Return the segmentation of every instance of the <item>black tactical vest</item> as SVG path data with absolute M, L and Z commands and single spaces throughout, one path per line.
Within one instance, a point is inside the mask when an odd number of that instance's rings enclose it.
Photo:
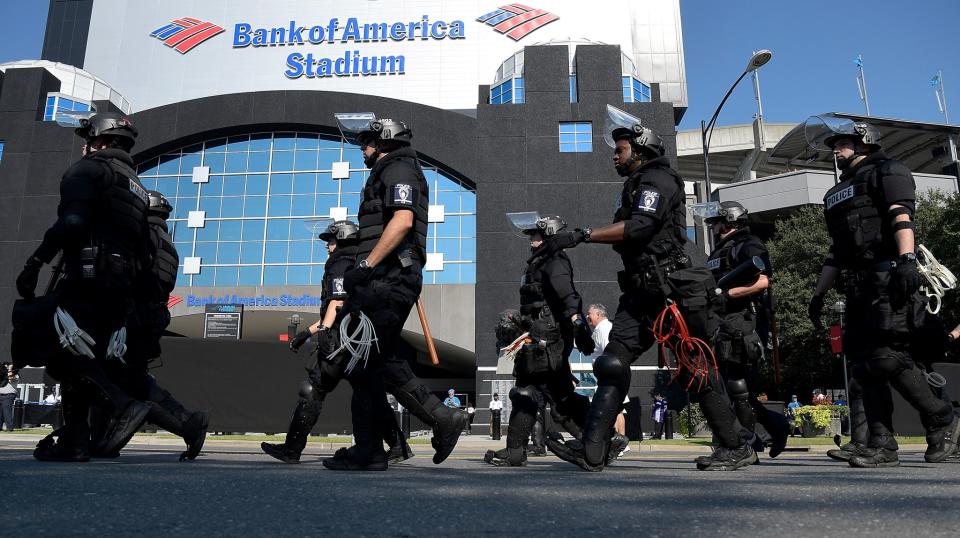
M 151 215 L 148 219 L 150 230 L 150 235 L 154 248 L 153 273 L 157 280 L 161 293 L 166 296 L 160 298 L 165 302 L 176 285 L 177 269 L 179 262 L 179 257 L 168 231 L 166 222 L 162 217 Z
M 146 247 L 145 242 L 148 238 L 147 225 L 148 195 L 131 165 L 114 154 L 118 150 L 102 150 L 93 155 L 92 159 L 104 163 L 113 173 L 113 179 L 106 185 L 99 199 L 99 209 L 93 231 L 96 240 L 107 252 L 120 254 L 132 261 L 141 260 Z
M 333 271 L 335 266 L 340 265 L 345 268 L 352 268 L 355 263 L 357 250 L 357 246 L 339 246 L 328 258 L 324 267 L 324 273 L 321 285 L 321 312 L 325 313 L 330 301 L 341 298 L 333 295 L 344 293 L 343 282 L 343 275 L 344 271 Z
M 743 248 L 746 244 L 754 241 L 760 243 L 759 239 L 750 233 L 748 229 L 741 229 L 734 232 L 720 243 L 707 259 L 707 267 L 711 272 L 717 282 L 746 260 L 741 253 Z M 726 305 L 726 312 L 739 311 L 749 307 L 754 300 L 761 300 L 761 295 L 738 299 L 728 299 Z
M 871 187 L 871 181 L 877 174 L 884 175 L 884 163 L 890 161 L 881 161 L 880 163 L 861 165 L 852 176 L 829 189 L 824 198 L 824 211 L 828 232 L 834 242 L 834 254 L 838 261 L 844 266 L 866 262 L 867 264 L 896 258 L 896 248 L 892 234 L 886 227 L 884 222 L 887 209 L 882 194 Z
M 542 279 L 540 268 L 544 260 L 542 257 L 538 257 L 528 264 L 525 272 L 521 278 L 520 295 L 520 310 L 522 315 L 537 318 L 549 311 L 544 294 Z
M 401 244 L 390 257 L 383 262 L 389 267 L 407 266 L 412 261 L 422 267 L 426 259 L 426 244 L 428 224 L 429 188 L 413 148 L 405 147 L 389 153 L 375 164 L 366 183 L 358 213 L 359 228 L 359 241 L 357 251 L 357 260 L 366 259 L 382 235 L 384 227 L 392 210 L 383 203 L 389 195 L 381 177 L 387 167 L 400 166 L 410 170 L 410 183 L 415 183 L 421 192 L 416 206 L 411 208 L 415 215 L 413 228 Z
M 614 220 L 615 223 L 630 219 L 637 200 L 644 187 L 658 187 L 657 183 L 649 180 L 655 177 L 661 181 L 668 176 L 676 185 L 675 194 L 669 199 L 660 202 L 668 204 L 668 213 L 649 242 L 641 248 L 625 243 L 614 245 L 614 250 L 620 254 L 625 264 L 625 269 L 629 272 L 648 265 L 647 255 L 652 255 L 658 260 L 663 260 L 673 255 L 681 256 L 682 247 L 686 240 L 685 186 L 681 176 L 669 166 L 669 161 L 665 156 L 648 163 L 637 170 L 624 182 L 624 186 Z

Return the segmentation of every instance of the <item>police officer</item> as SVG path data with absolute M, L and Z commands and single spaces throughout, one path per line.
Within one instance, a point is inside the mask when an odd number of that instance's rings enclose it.
M 763 345 L 756 331 L 757 312 L 772 277 L 772 267 L 767 249 L 761 240 L 752 234 L 747 223 L 747 210 L 739 202 L 727 201 L 707 204 L 710 210 L 705 219 L 716 239 L 716 247 L 709 257 L 707 264 L 717 282 L 746 263 L 752 264 L 754 258 L 759 258 L 765 267 L 753 284 L 739 285 L 721 291 L 725 300 L 718 302 L 719 330 L 714 343 L 716 357 L 738 420 L 747 429 L 755 432 L 755 424 L 760 423 L 769 435 L 763 440 L 770 443 L 770 457 L 777 457 L 785 447 L 789 433 L 789 426 L 783 414 L 766 409 L 749 390 L 748 379 L 756 377 L 759 360 L 763 358 Z M 762 451 L 764 443 L 759 440 L 753 447 Z
M 933 396 L 913 359 L 909 335 L 923 326 L 927 299 L 921 294 L 914 233 L 915 185 L 911 172 L 902 162 L 890 159 L 881 151 L 879 131 L 870 124 L 826 116 L 807 119 L 806 130 L 808 141 L 817 149 L 830 149 L 841 172 L 838 184 L 828 191 L 824 200 L 825 219 L 832 243 L 809 307 L 809 315 L 815 327 L 820 328 L 825 293 L 837 282 L 841 282 L 846 295 L 847 323 L 844 335 L 844 349 L 854 363 L 853 374 L 863 390 L 864 409 L 869 429 L 867 447 L 848 460 L 855 467 L 887 467 L 900 465 L 892 425 L 891 385 L 919 412 L 927 434 L 926 462 L 941 462 L 954 452 L 960 433 L 960 423 L 954 416 L 951 406 Z
M 524 235 L 528 236 L 532 253 L 521 281 L 520 294 L 521 325 L 530 335 L 530 340 L 516 356 L 514 374 L 517 382 L 508 395 L 513 405 L 509 419 L 506 449 L 486 452 L 484 461 L 496 466 L 525 466 L 527 455 L 525 446 L 545 412 L 545 407 L 548 402 L 554 414 L 563 417 L 562 424 L 575 437 L 579 439 L 589 406 L 589 399 L 575 392 L 569 360 L 575 341 L 579 349 L 588 355 L 593 352 L 594 344 L 582 312 L 582 300 L 574 285 L 572 263 L 563 250 L 551 250 L 544 240 L 567 227 L 559 216 L 539 218 L 535 213 L 508 214 Z M 544 441 L 537 441 L 534 435 L 534 450 Z
M 386 457 L 381 445 L 382 425 L 376 418 L 388 389 L 404 407 L 433 429 L 434 463 L 439 464 L 451 453 L 467 423 L 466 414 L 446 407 L 414 373 L 406 359 L 398 355 L 402 327 L 421 292 L 423 267 L 426 259 L 426 242 L 429 190 L 415 151 L 411 146 L 412 131 L 403 123 L 393 119 L 371 120 L 357 137 L 366 164 L 371 170 L 363 191 L 359 213 L 359 240 L 356 266 L 344 274 L 344 287 L 348 294 L 344 310 L 352 315 L 359 310 L 372 324 L 377 340 L 365 364 L 358 365 L 349 375 L 354 389 L 351 406 L 355 446 L 341 451 L 323 462 L 326 467 L 338 470 L 386 470 Z
M 174 208 L 161 192 L 149 191 L 148 223 L 151 246 L 154 253 L 152 265 L 140 272 L 135 293 L 135 320 L 127 326 L 128 349 L 123 361 L 109 361 L 103 366 L 109 377 L 126 391 L 150 405 L 147 421 L 184 439 L 188 449 L 180 455 L 180 461 L 192 461 L 199 455 L 205 440 L 210 415 L 204 412 L 190 412 L 149 373 L 148 365 L 162 354 L 160 340 L 171 319 L 167 303 L 176 283 L 179 258 L 166 222 Z M 94 427 L 91 448 L 93 457 L 115 457 L 119 455 L 119 447 L 109 452 L 104 450 L 102 434 L 111 429 L 110 417 L 98 409 L 91 413 L 91 422 L 95 427 L 94 418 L 100 418 L 102 430 Z
M 687 244 L 684 182 L 671 167 L 659 137 L 635 117 L 608 105 L 607 144 L 615 148 L 613 162 L 619 174 L 626 177 L 613 224 L 594 230 L 588 229 L 557 233 L 552 242 L 556 248 L 567 248 L 586 242 L 612 244 L 623 260 L 625 270 L 617 274 L 622 293 L 606 349 L 594 362 L 593 369 L 598 385 L 584 430 L 582 444 L 573 440 L 563 445 L 548 439 L 547 445 L 556 455 L 589 471 L 602 470 L 610 445 L 610 433 L 630 384 L 630 364 L 656 341 L 651 327 L 669 299 L 676 303 L 690 328 L 690 336 L 699 338 L 704 348 L 716 327 L 716 319 L 709 306 L 715 283 L 695 245 Z M 704 354 L 681 362 L 678 372 L 679 379 L 699 400 L 705 416 L 720 445 L 708 459 L 697 464 L 701 470 L 732 470 L 757 462 L 757 455 L 747 442 L 753 436 L 738 424 L 715 366 Z
M 61 335 L 63 350 L 48 360 L 48 372 L 62 383 L 65 427 L 60 430 L 57 441 L 42 441 L 33 454 L 37 459 L 48 461 L 88 461 L 90 435 L 88 417 L 91 404 L 103 401 L 117 414 L 112 431 L 107 434 L 105 448 L 111 451 L 126 442 L 145 420 L 149 406 L 132 398 L 107 378 L 101 366 L 104 362 L 122 359 L 122 331 L 133 311 L 133 288 L 140 270 L 152 259 L 147 221 L 148 196 L 135 173 L 129 152 L 138 133 L 127 117 L 116 113 L 101 113 L 82 121 L 76 133 L 85 140 L 84 157 L 67 170 L 61 182 L 57 220 L 45 234 L 42 243 L 26 263 L 16 282 L 19 294 L 25 298 L 33 298 L 40 268 L 51 261 L 58 252 L 63 251 L 64 274 L 56 289 L 59 305 L 53 325 Z
M 298 463 L 307 442 L 307 437 L 319 418 L 326 396 L 335 389 L 343 377 L 348 358 L 344 352 L 331 356 L 339 347 L 337 314 L 347 296 L 343 283 L 343 274 L 354 266 L 356 260 L 358 227 L 353 221 L 345 220 L 333 222 L 318 238 L 326 242 L 328 257 L 325 264 L 321 290 L 321 306 L 322 318 L 306 329 L 299 332 L 290 343 L 291 350 L 295 352 L 315 336 L 319 342 L 317 349 L 317 367 L 308 370 L 309 377 L 301 384 L 298 401 L 284 444 L 262 443 L 261 448 L 267 454 L 286 463 Z M 413 455 L 397 424 L 394 412 L 389 405 L 384 405 L 380 412 L 385 440 L 389 446 L 388 459 L 394 463 L 407 459 Z

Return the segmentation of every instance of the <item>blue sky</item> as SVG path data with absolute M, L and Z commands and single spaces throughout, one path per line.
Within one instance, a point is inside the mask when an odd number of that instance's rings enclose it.
M 681 0 L 689 108 L 679 128 L 697 128 L 701 119 L 709 119 L 720 99 L 742 70 L 753 51 L 765 48 L 774 51 L 774 57 L 760 72 L 765 118 L 771 122 L 798 122 L 812 114 L 827 111 L 863 112 L 863 106 L 857 97 L 855 57 L 863 54 L 872 114 L 933 122 L 942 121 L 929 79 L 942 68 L 953 123 L 960 123 L 960 56 L 954 36 L 960 17 L 960 0 L 872 0 L 858 3 L 821 0 Z M 48 3 L 43 0 L 0 0 L 0 62 L 39 57 Z M 756 109 L 749 78 L 745 78 L 725 107 L 717 123 L 724 125 L 750 122 Z M 867 9 L 854 11 L 855 4 Z

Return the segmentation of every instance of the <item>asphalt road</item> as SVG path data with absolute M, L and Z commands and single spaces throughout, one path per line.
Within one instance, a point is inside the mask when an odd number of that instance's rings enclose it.
M 212 445 L 195 463 L 177 463 L 177 447 L 132 447 L 117 460 L 96 460 L 86 464 L 40 463 L 30 457 L 30 442 L 0 442 L 0 486 L 3 492 L 3 536 L 122 535 L 225 535 L 444 536 L 578 534 L 673 536 L 692 533 L 696 536 L 957 536 L 960 522 L 960 463 L 925 464 L 919 451 L 901 453 L 901 467 L 882 470 L 853 469 L 815 454 L 787 454 L 740 471 L 711 473 L 697 471 L 691 461 L 696 454 L 674 452 L 634 453 L 601 473 L 586 473 L 553 457 L 532 459 L 527 467 L 503 469 L 483 465 L 478 450 L 459 450 L 442 466 L 433 465 L 421 444 L 417 458 L 378 473 L 333 472 L 323 468 L 315 451 L 299 465 L 285 465 L 258 453 L 253 446 Z

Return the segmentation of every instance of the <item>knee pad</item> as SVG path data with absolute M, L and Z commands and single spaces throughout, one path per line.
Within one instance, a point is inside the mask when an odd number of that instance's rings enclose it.
M 629 384 L 630 372 L 630 364 L 623 354 L 617 352 L 618 348 L 611 349 L 611 347 L 618 344 L 614 343 L 607 346 L 603 354 L 594 361 L 593 370 L 599 384 L 612 385 L 618 386 L 624 383 L 624 379 Z
M 536 390 L 529 386 L 514 386 L 509 393 L 509 398 L 515 408 L 536 413 L 539 407 L 539 394 Z
M 731 379 L 726 381 L 726 387 L 731 400 L 747 400 L 749 396 L 749 389 L 745 379 Z
M 299 390 L 299 397 L 304 400 L 309 401 L 314 399 L 316 392 L 312 384 L 308 381 L 304 380 L 301 384 Z
M 906 370 L 913 368 L 912 360 L 905 353 L 893 351 L 888 352 L 872 357 L 867 360 L 866 369 L 869 375 L 883 378 L 887 378 L 895 376 Z

